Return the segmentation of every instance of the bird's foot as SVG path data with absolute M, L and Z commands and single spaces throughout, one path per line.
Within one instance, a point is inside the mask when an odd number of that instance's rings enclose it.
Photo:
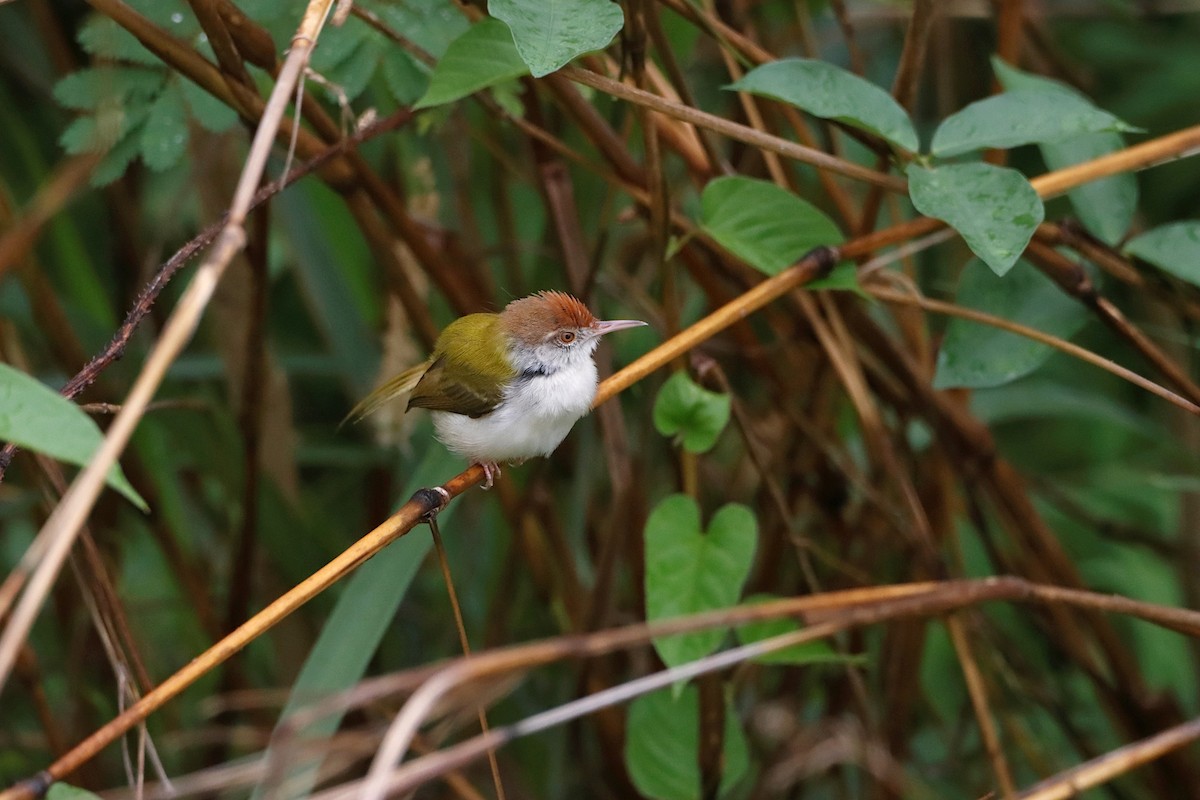
M 423 488 L 414 493 L 413 500 L 421 503 L 429 509 L 422 515 L 422 519 L 427 522 L 431 521 L 446 507 L 450 500 L 450 493 L 440 485 L 429 488 Z
M 494 478 L 501 476 L 501 469 L 498 463 L 494 462 L 482 461 L 479 464 L 485 472 L 485 480 L 482 485 L 482 489 L 487 490 L 493 486 Z

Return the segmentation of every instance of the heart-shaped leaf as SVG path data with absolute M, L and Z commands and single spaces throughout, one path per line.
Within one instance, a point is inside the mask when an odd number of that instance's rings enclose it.
M 78 466 L 86 466 L 104 438 L 98 427 L 79 407 L 30 376 L 5 364 L 0 364 L 0 439 Z M 110 469 L 106 481 L 144 512 L 149 507 L 129 483 L 117 464 Z
M 678 494 L 668 497 L 658 504 L 647 521 L 645 529 L 645 589 L 647 620 L 652 621 L 734 606 L 752 565 L 757 539 L 757 526 L 753 513 L 743 505 L 727 504 L 712 517 L 707 534 L 702 532 L 700 513 L 695 501 L 686 495 Z M 655 646 L 665 665 L 675 666 L 709 655 L 720 643 L 727 629 L 715 629 L 655 639 Z
M 710 391 L 693 382 L 685 371 L 676 372 L 664 385 L 657 396 L 654 408 L 654 422 L 657 430 L 664 436 L 676 436 L 686 450 L 695 453 L 705 453 L 714 446 L 721 432 L 728 422 L 731 410 L 731 400 L 728 395 Z
M 914 205 L 922 214 L 944 220 L 960 233 L 971 250 L 999 275 L 1004 275 L 1018 259 L 1044 217 L 1044 206 L 1036 192 L 1022 174 L 1014 170 L 983 163 L 946 165 L 931 170 L 914 164 L 908 167 L 910 197 Z
M 1002 279 L 973 260 L 965 267 L 956 295 L 956 302 L 960 305 L 989 313 L 1066 339 L 1078 331 L 1087 319 L 1086 309 L 1064 293 L 1048 278 L 1030 264 L 1022 260 Z M 988 325 L 956 318 L 949 322 L 938 357 L 933 385 L 938 389 L 957 387 L 977 388 L 994 387 L 1010 382 L 1031 372 L 1043 363 L 1054 352 L 1050 346 Z
M 85 789 L 68 784 L 61 781 L 57 781 L 52 783 L 45 796 L 47 800 L 100 800 L 99 796 Z
M 517 51 L 512 34 L 506 25 L 498 20 L 487 18 L 473 25 L 449 45 L 445 54 L 436 65 L 427 91 L 414 107 L 418 109 L 436 106 L 454 101 L 506 80 L 527 74 L 529 70 Z
M 541 77 L 557 70 L 577 56 L 605 48 L 624 24 L 624 16 L 620 5 L 610 0 L 489 0 L 488 9 L 490 14 L 506 23 L 511 30 L 517 50 L 534 77 Z
M 715 179 L 706 185 L 701 197 L 702 213 L 701 227 L 722 246 L 765 274 L 773 275 L 790 266 L 815 246 L 839 244 L 843 238 L 836 225 L 819 209 L 777 185 L 761 180 L 734 176 Z
M 919 147 L 916 133 L 906 112 L 887 91 L 835 65 L 819 60 L 792 58 L 769 62 L 750 71 L 743 78 L 726 88 L 774 98 L 791 104 L 818 117 L 836 120 L 877 135 L 905 150 L 916 151 Z
M 701 796 L 701 781 L 698 760 L 699 734 L 699 702 L 697 688 L 688 685 L 673 698 L 671 691 L 664 689 L 638 698 L 630 705 L 627 718 L 625 756 L 631 779 L 641 794 L 657 800 L 695 800 Z M 749 764 L 747 744 L 732 703 L 727 698 L 724 717 L 722 793 L 728 792 L 747 771 Z

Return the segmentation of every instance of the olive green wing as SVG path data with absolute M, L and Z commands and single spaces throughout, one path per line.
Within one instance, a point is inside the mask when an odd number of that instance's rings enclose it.
M 498 385 L 491 391 L 477 381 L 463 380 L 461 376 L 455 376 L 454 371 L 443 359 L 436 360 L 419 382 L 409 401 L 409 408 L 417 407 L 461 414 L 472 417 L 480 417 L 494 410 L 502 398 L 503 386 Z
M 431 363 L 427 361 L 400 373 L 381 384 L 359 402 L 341 423 L 343 425 L 350 421 L 357 421 L 378 409 L 390 401 L 412 392 L 419 383 L 424 375 L 431 367 Z
M 515 376 L 507 351 L 507 339 L 500 328 L 497 314 L 473 314 L 458 319 L 444 330 L 435 346 L 432 364 L 420 379 L 411 395 L 408 406 L 455 413 L 477 418 L 493 411 L 503 399 L 505 388 Z

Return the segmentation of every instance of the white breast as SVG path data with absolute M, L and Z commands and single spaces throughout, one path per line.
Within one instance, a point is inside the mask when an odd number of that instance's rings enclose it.
M 437 436 L 449 449 L 475 462 L 494 462 L 517 461 L 536 456 L 547 456 L 560 444 L 576 421 L 589 411 L 597 386 L 597 370 L 591 358 L 585 358 L 550 375 L 539 375 L 518 380 L 497 409 L 477 419 L 447 412 L 432 412 Z

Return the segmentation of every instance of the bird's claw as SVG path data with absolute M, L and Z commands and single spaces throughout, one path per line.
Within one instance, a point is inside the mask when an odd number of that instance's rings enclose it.
M 494 485 L 494 478 L 501 476 L 501 470 L 499 464 L 495 462 L 479 462 L 479 466 L 484 470 L 485 475 L 485 479 L 482 485 L 482 490 L 488 490 Z

